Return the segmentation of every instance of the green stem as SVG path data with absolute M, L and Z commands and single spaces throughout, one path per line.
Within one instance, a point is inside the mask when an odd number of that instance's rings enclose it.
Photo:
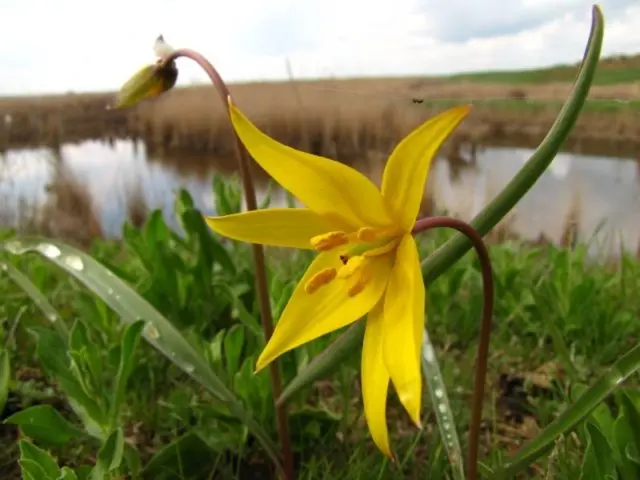
M 286 480 L 294 480 L 294 467 L 289 425 L 286 404 L 279 404 L 275 402 L 282 392 L 282 383 L 278 362 L 272 362 L 269 367 L 272 391 L 276 412 L 277 425 L 283 456 L 283 465 L 276 465 Z M 262 245 L 252 244 L 254 264 L 255 264 L 256 288 L 260 307 L 262 324 L 265 342 L 269 340 L 273 332 L 273 323 L 268 286 L 264 253 Z M 178 49 L 162 59 L 159 64 L 162 67 L 169 65 L 178 58 L 185 57 L 194 61 L 206 72 L 217 91 L 224 105 L 225 109 L 228 113 L 228 102 L 231 97 L 229 90 L 222 78 L 212 64 L 202 55 L 192 50 L 186 49 Z M 258 210 L 255 188 L 251 177 L 250 166 L 250 156 L 234 130 L 236 154 L 241 174 L 247 207 L 248 210 Z

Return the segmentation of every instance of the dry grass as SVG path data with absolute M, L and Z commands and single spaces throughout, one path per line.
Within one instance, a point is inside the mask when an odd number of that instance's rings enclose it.
M 500 97 L 511 99 L 507 104 L 479 104 L 456 134 L 457 140 L 469 140 L 475 144 L 533 146 L 543 137 L 559 111 L 559 104 L 532 107 L 529 101 L 565 99 L 571 87 L 568 83 L 508 85 L 472 82 L 446 82 L 436 79 L 402 78 L 398 79 L 359 79 L 240 84 L 230 86 L 234 96 L 247 115 L 269 134 L 294 147 L 351 163 L 365 158 L 371 151 L 387 153 L 399 139 L 422 121 L 445 106 L 437 108 L 412 103 L 411 98 L 477 100 Z M 123 111 L 106 110 L 113 94 L 87 94 L 41 97 L 0 99 L 0 119 L 11 116 L 11 124 L 0 125 L 0 148 L 40 145 L 49 145 L 95 138 L 142 138 L 151 154 L 178 154 L 226 156 L 232 152 L 233 142 L 227 122 L 213 88 L 201 86 L 176 89 L 158 100 Z M 640 114 L 637 109 L 618 107 L 606 111 L 595 109 L 584 113 L 566 145 L 568 150 L 615 155 L 636 152 L 640 142 Z M 637 99 L 640 95 L 640 84 L 596 85 L 592 90 L 591 98 Z

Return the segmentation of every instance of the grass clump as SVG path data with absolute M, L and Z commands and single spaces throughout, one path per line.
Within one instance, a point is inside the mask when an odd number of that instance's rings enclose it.
M 497 289 L 493 339 L 481 456 L 488 468 L 495 469 L 509 452 L 534 435 L 574 401 L 576 393 L 589 384 L 638 339 L 640 262 L 628 254 L 606 264 L 589 256 L 587 247 L 527 246 L 514 240 L 490 246 Z M 52 364 L 54 358 L 71 359 L 72 375 L 98 409 L 105 409 L 118 376 L 127 329 L 123 329 L 119 316 L 107 308 L 105 302 L 41 257 L 3 255 L 2 264 L 25 273 L 33 286 L 43 293 L 60 322 L 71 332 L 68 343 L 58 341 L 50 317 L 9 274 L 0 276 L 0 336 L 10 369 L 7 399 L 1 414 L 54 456 L 58 465 L 74 469 L 79 475 L 94 464 L 97 449 L 104 453 L 104 442 L 90 434 L 90 422 L 78 414 L 68 377 Z M 188 193 L 181 191 L 175 208 L 185 231 L 181 235 L 169 229 L 159 211 L 151 212 L 141 228 L 125 225 L 122 240 L 95 240 L 87 251 L 127 283 L 175 326 L 249 411 L 275 437 L 274 412 L 267 374 L 252 375 L 254 362 L 262 347 L 249 246 L 229 242 L 206 231 L 202 238 L 189 219 L 194 217 Z M 125 453 L 109 478 L 138 471 L 141 478 L 270 478 L 273 474 L 264 450 L 244 425 L 233 418 L 211 393 L 200 389 L 183 370 L 143 342 L 130 351 L 132 365 L 121 404 L 112 426 L 121 433 Z M 426 400 L 423 432 L 418 432 L 402 417 L 398 401 L 391 399 L 390 420 L 399 461 L 392 465 L 380 456 L 365 433 L 359 392 L 359 355 L 356 351 L 334 376 L 318 382 L 295 397 L 291 405 L 291 426 L 299 478 L 425 478 L 444 478 L 449 470 L 430 403 Z M 460 433 L 466 432 L 481 299 L 481 280 L 475 256 L 468 254 L 428 288 L 427 325 L 436 347 Z M 578 478 L 595 427 L 580 427 L 576 434 L 559 441 L 551 467 L 542 461 L 529 470 L 529 478 L 543 478 L 552 467 L 556 478 Z M 276 318 L 310 259 L 308 253 L 281 251 L 269 256 L 270 293 Z M 59 413 L 72 432 L 64 442 L 55 442 L 16 419 L 15 415 L 42 405 Z M 285 355 L 284 378 L 287 383 L 336 337 L 330 335 Z M 19 478 L 19 455 L 26 448 L 17 441 L 17 427 L 3 427 L 2 478 Z M 612 424 L 626 400 L 616 395 L 589 418 L 599 426 L 610 416 Z M 450 237 L 447 231 L 431 233 L 420 242 L 425 257 Z M 216 180 L 217 192 L 233 191 Z M 627 390 L 637 388 L 636 379 L 629 381 Z

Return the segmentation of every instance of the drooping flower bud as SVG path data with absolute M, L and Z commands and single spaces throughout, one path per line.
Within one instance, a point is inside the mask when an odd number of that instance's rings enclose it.
M 141 101 L 159 96 L 174 87 L 177 81 L 178 75 L 178 70 L 174 61 L 166 63 L 165 58 L 173 52 L 173 48 L 166 43 L 161 34 L 156 40 L 154 47 L 154 51 L 159 60 L 154 64 L 145 66 L 132 76 L 122 87 L 116 95 L 115 102 L 112 108 L 125 108 L 133 105 Z
M 146 66 L 133 75 L 122 87 L 116 96 L 114 108 L 123 108 L 131 106 L 143 100 L 154 98 L 171 89 L 175 85 L 178 75 L 178 71 L 174 61 L 165 66 L 161 62 Z

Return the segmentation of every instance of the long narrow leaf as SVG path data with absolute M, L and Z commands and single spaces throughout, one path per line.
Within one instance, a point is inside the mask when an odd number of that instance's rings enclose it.
M 279 468 L 280 462 L 276 447 L 267 433 L 257 422 L 236 397 L 214 373 L 203 356 L 194 349 L 180 332 L 146 300 L 104 266 L 85 253 L 60 241 L 35 237 L 25 237 L 0 243 L 0 248 L 17 255 L 33 252 L 37 252 L 75 277 L 121 316 L 122 320 L 128 324 L 141 320 L 147 322 L 142 334 L 147 341 L 226 405 L 230 412 L 244 423 L 255 436 Z
M 31 280 L 9 263 L 0 262 L 0 270 L 4 271 L 33 301 L 47 319 L 51 322 L 61 335 L 66 343 L 69 335 L 69 331 L 64 322 L 60 321 L 60 316 L 55 308 L 35 285 L 31 281 Z
M 502 470 L 498 472 L 497 478 L 513 478 L 516 473 L 522 470 L 553 447 L 555 439 L 561 434 L 565 435 L 572 430 L 583 420 L 610 394 L 628 377 L 640 369 L 640 345 L 637 345 L 614 364 L 605 375 L 587 390 L 564 412 L 550 424 L 537 436 L 508 459 Z
M 443 443 L 452 466 L 453 476 L 456 480 L 464 480 L 465 476 L 461 448 L 452 409 L 449 402 L 448 396 L 434 348 L 431 342 L 427 329 L 425 329 L 422 347 L 422 365 L 424 374 L 429 388 L 428 388 Z

